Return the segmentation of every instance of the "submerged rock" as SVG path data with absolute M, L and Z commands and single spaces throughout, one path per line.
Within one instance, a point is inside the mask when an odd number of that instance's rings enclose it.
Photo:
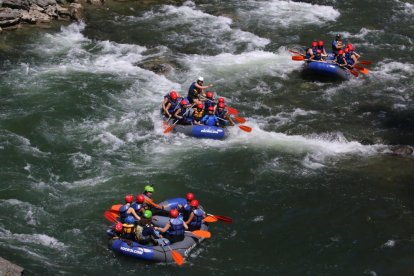
M 392 150 L 392 154 L 395 155 L 408 156 L 413 155 L 414 149 L 412 147 L 408 146 L 398 146 L 391 149 Z

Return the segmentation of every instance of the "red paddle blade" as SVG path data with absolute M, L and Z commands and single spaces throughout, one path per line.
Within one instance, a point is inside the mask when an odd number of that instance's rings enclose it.
M 223 216 L 215 215 L 214 216 L 214 217 L 221 221 L 225 222 L 226 223 L 231 223 L 233 222 L 232 218 Z
M 251 132 L 252 130 L 252 128 L 247 126 L 242 125 L 238 127 L 240 128 L 240 129 L 246 132 Z
M 174 250 L 172 250 L 171 255 L 172 253 L 172 257 L 175 263 L 180 266 L 184 263 L 184 259 L 180 253 Z
M 214 223 L 218 221 L 218 219 L 214 216 L 208 216 L 202 221 L 209 223 Z
M 351 69 L 348 69 L 349 72 L 356 77 L 360 76 L 358 75 L 360 74 L 356 71 Z
M 234 117 L 235 120 L 240 123 L 245 123 L 246 121 L 246 119 L 242 117 Z
M 305 58 L 302 56 L 292 56 L 292 60 L 297 61 L 303 61 Z
M 228 112 L 233 115 L 237 115 L 238 114 L 238 110 L 235 109 L 229 106 L 226 107 Z
M 372 61 L 358 61 L 358 63 L 366 65 L 371 65 L 372 63 Z
M 104 212 L 104 216 L 108 221 L 113 222 L 117 222 L 117 218 L 115 217 L 113 213 L 112 213 L 108 210 Z
M 211 238 L 211 232 L 203 230 L 196 230 L 191 232 L 193 233 L 193 234 L 202 238 L 207 238 L 205 239 Z
M 164 134 L 166 134 L 172 131 L 172 130 L 175 126 L 175 124 L 174 124 L 172 125 L 171 125 L 164 130 Z
M 300 55 L 304 55 L 301 53 L 296 51 L 290 50 L 288 50 L 289 52 Z

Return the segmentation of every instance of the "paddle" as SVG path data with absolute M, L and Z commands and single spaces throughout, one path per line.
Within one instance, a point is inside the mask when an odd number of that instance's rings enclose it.
M 242 117 L 234 117 L 235 120 L 240 123 L 245 123 L 246 121 L 246 119 Z
M 177 251 L 172 249 L 168 244 L 164 243 L 164 246 L 161 242 L 160 245 L 162 247 L 167 246 L 168 248 L 171 252 L 172 258 L 176 264 L 180 266 L 184 263 L 184 259 L 182 255 Z M 165 250 L 163 247 L 164 251 L 165 253 Z
M 209 214 L 207 214 L 207 216 L 211 216 L 216 218 L 217 219 L 226 223 L 230 223 L 229 224 L 233 222 L 232 218 L 224 216 Z
M 117 205 L 112 205 L 110 211 L 115 212 L 119 212 L 119 210 L 122 206 L 122 204 L 115 204 Z
M 191 233 L 199 238 L 204 238 L 206 239 L 211 238 L 211 232 L 204 230 L 197 230 L 193 231 L 186 231 L 184 232 Z
M 104 213 L 104 217 L 110 222 L 118 222 L 116 215 L 111 212 L 109 211 L 111 210 L 106 210 Z
M 218 219 L 216 217 L 212 216 L 208 216 L 204 218 L 203 221 L 209 223 L 214 223 L 218 221 Z
M 297 61 L 301 61 L 305 60 L 304 56 L 292 56 L 292 58 L 291 56 L 292 60 Z
M 299 52 L 295 51 L 289 49 L 288 51 L 292 53 L 297 54 L 303 56 L 305 55 Z
M 240 128 L 240 129 L 246 132 L 251 132 L 252 130 L 252 128 L 244 125 L 237 126 Z M 217 117 L 218 119 L 226 122 L 229 121 L 218 117 Z
M 356 77 L 360 76 L 358 75 L 360 74 L 356 71 L 346 67 L 341 67 L 347 70 L 353 75 Z
M 166 134 L 170 132 L 175 126 L 179 121 L 181 119 L 177 119 L 175 122 L 164 130 L 164 134 Z M 187 108 L 184 114 L 183 113 L 183 117 L 190 111 L 193 106 L 195 106 L 195 102 L 191 107 Z
M 354 64 L 354 68 L 356 68 L 358 70 L 363 74 L 367 75 L 369 72 L 369 70 L 361 66 L 355 65 Z
M 358 61 L 358 63 L 365 65 L 371 65 L 372 63 L 372 61 Z

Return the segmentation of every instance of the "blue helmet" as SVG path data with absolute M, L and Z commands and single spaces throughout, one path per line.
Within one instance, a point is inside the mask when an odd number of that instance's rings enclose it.
M 129 215 L 129 216 L 126 217 L 125 222 L 125 223 L 130 224 L 134 224 L 135 222 L 135 221 L 134 217 Z

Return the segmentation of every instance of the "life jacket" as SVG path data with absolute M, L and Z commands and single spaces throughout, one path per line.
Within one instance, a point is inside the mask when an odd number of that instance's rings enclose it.
M 124 238 L 133 240 L 135 235 L 134 231 L 135 225 L 133 224 L 129 224 L 123 223 L 123 236 Z
M 306 51 L 305 57 L 303 58 L 308 59 L 312 56 L 308 53 L 309 49 L 310 49 L 312 48 L 307 48 Z
M 318 47 L 311 47 L 313 55 L 316 55 L 317 53 Z
M 152 226 L 148 224 L 147 224 L 143 226 L 137 225 L 135 229 L 135 237 L 137 240 L 138 241 L 145 242 L 150 240 L 151 238 L 151 230 Z
M 216 124 L 218 120 L 216 116 L 214 115 L 206 115 L 202 118 L 201 122 L 208 126 L 216 126 Z
M 319 60 L 318 61 L 322 59 L 322 58 L 321 54 L 316 54 L 313 59 L 315 60 Z
M 191 205 L 190 207 L 189 203 L 187 203 L 183 206 L 182 210 L 183 220 L 186 221 L 187 221 L 190 215 L 191 211 Z
M 182 220 L 179 218 L 174 218 L 169 220 L 171 226 L 170 227 L 167 232 L 169 236 L 184 236 L 184 232 L 185 230 L 183 220 Z
M 213 106 L 213 108 L 216 104 L 215 102 L 210 99 L 206 100 L 204 102 L 204 109 L 207 114 L 208 111 L 208 107 Z
M 141 212 L 140 211 L 140 210 L 143 206 L 144 205 L 136 202 L 134 202 L 131 206 L 139 216 Z
M 316 48 L 322 52 L 320 53 L 324 53 L 325 49 L 324 46 L 319 46 Z
M 175 100 L 174 102 L 172 99 L 169 101 L 171 104 L 168 110 L 169 113 L 172 114 L 176 111 L 179 106 L 179 102 L 180 103 L 182 99 L 181 98 L 177 98 L 176 102 Z
M 338 40 L 339 41 L 335 40 L 332 43 L 332 50 L 335 54 L 335 55 L 337 54 L 339 50 L 336 48 L 342 48 L 343 44 L 342 41 Z
M 193 116 L 194 120 L 199 121 L 201 120 L 204 114 L 204 110 L 202 108 L 199 112 L 198 109 L 199 108 L 195 108 L 194 110 L 193 108 Z
M 126 204 L 120 207 L 119 211 L 120 213 L 120 221 L 123 222 L 124 222 L 126 218 L 129 214 L 127 212 L 130 207 L 131 207 L 129 203 Z
M 224 108 L 221 112 L 217 107 L 215 114 L 217 117 L 222 119 L 224 120 L 219 120 L 220 127 L 221 126 L 225 126 L 226 124 L 225 117 L 227 113 L 227 112 Z
M 196 88 L 195 84 L 197 83 L 195 82 L 193 82 L 190 87 L 188 93 L 187 97 L 190 103 L 194 103 L 193 102 L 194 99 L 198 99 L 200 91 Z
M 201 228 L 202 223 L 203 219 L 204 211 L 201 211 L 203 210 L 197 208 L 193 211 L 194 215 L 194 216 L 189 226 L 191 231 L 198 230 Z
M 341 55 L 342 56 L 337 56 L 336 61 L 338 64 L 345 64 L 346 62 L 346 61 L 345 57 Z

